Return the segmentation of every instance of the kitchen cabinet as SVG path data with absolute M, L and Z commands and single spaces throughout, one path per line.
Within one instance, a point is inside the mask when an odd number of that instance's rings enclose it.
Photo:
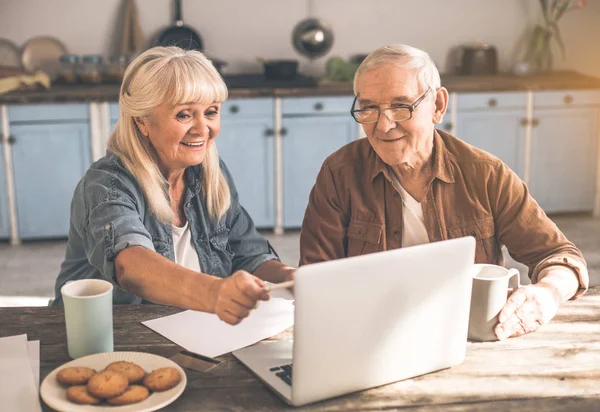
M 526 93 L 522 92 L 510 93 L 500 92 L 502 93 L 463 93 L 457 95 L 457 107 L 456 116 L 457 122 L 456 135 L 463 140 L 498 157 L 523 179 L 525 172 L 525 135 L 527 123 L 526 116 Z
M 587 211 L 593 210 L 596 183 L 598 132 L 598 120 L 600 112 L 600 92 L 584 91 L 566 91 L 564 92 L 539 92 L 534 94 L 534 108 L 532 122 L 531 170 L 530 189 L 532 195 L 547 213 Z
M 6 187 L 5 165 L 4 154 L 4 143 L 0 143 L 0 239 L 8 239 L 10 231 L 9 221 L 8 202 L 8 195 Z
M 106 137 L 107 141 L 110 136 L 114 130 L 116 126 L 120 114 L 119 109 L 119 104 L 117 103 L 110 103 L 109 106 L 109 135 Z
M 10 131 L 15 140 L 11 145 L 14 174 L 14 179 L 19 235 L 22 239 L 66 237 L 69 229 L 70 205 L 75 187 L 91 163 L 90 137 L 87 105 L 57 105 L 19 106 L 9 106 Z
M 283 99 L 282 105 L 283 119 L 282 141 L 283 149 L 283 223 L 285 228 L 297 228 L 301 226 L 310 193 L 322 164 L 328 156 L 346 144 L 357 138 L 358 132 L 358 125 L 349 114 L 353 97 L 291 98 Z
M 221 110 L 221 130 L 215 141 L 221 158 L 225 162 L 233 177 L 238 192 L 241 205 L 245 208 L 258 228 L 272 228 L 275 223 L 275 205 L 274 190 L 275 186 L 274 161 L 273 98 L 256 98 L 254 99 L 234 99 L 223 102 Z

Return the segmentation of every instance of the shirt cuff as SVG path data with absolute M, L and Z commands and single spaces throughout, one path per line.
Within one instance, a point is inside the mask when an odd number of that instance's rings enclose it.
M 564 254 L 553 255 L 540 262 L 535 268 L 532 274 L 531 279 L 532 283 L 537 283 L 539 274 L 543 270 L 551 266 L 559 265 L 568 267 L 573 271 L 577 278 L 579 283 L 579 289 L 571 299 L 572 300 L 576 299 L 583 295 L 587 290 L 589 286 L 589 274 L 585 262 L 571 254 L 563 253 Z
M 140 246 L 152 251 L 155 251 L 152 241 L 147 237 L 141 234 L 133 233 L 123 235 L 115 237 L 114 233 L 114 229 L 110 223 L 105 229 L 105 258 L 103 274 L 110 281 L 115 285 L 119 286 L 116 277 L 116 273 L 114 260 L 118 254 L 127 247 Z

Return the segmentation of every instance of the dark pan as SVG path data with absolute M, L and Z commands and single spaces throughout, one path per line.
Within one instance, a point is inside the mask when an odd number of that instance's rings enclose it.
M 189 50 L 203 50 L 203 43 L 199 34 L 189 26 L 184 25 L 182 18 L 182 13 L 181 0 L 174 0 L 175 10 L 175 25 L 168 28 L 159 36 L 158 44 L 162 46 L 177 46 Z

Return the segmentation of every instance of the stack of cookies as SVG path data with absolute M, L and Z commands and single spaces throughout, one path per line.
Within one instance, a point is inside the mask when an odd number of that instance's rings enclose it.
M 99 404 L 105 400 L 110 405 L 127 405 L 143 401 L 153 392 L 165 391 L 174 387 L 182 380 L 179 370 L 173 367 L 169 367 L 157 369 L 147 375 L 143 368 L 135 363 L 126 361 L 118 361 L 110 364 L 103 370 L 99 372 L 87 367 L 69 367 L 61 369 L 57 375 L 58 382 L 68 387 L 67 392 L 67 398 L 72 402 L 79 404 Z

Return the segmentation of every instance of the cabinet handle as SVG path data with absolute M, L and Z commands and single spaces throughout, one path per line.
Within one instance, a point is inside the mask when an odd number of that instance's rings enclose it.
M 230 108 L 230 112 L 234 114 L 239 112 L 239 106 L 235 105 L 232 105 Z
M 324 109 L 324 105 L 320 102 L 318 102 L 314 105 L 314 109 L 317 111 L 320 111 Z
M 274 135 L 274 130 L 271 128 L 269 128 L 265 130 L 265 136 L 269 137 Z
M 452 122 L 446 122 L 443 127 L 445 131 L 451 132 L 453 130 L 454 126 Z
M 537 127 L 540 123 L 540 120 L 538 118 L 534 118 L 531 120 L 532 124 L 533 127 Z
M 490 100 L 489 98 L 488 105 L 490 107 L 496 107 L 498 103 L 497 99 L 493 98 L 491 98 Z
M 526 126 L 530 124 L 531 124 L 531 123 L 530 119 L 526 118 L 522 118 L 520 124 L 521 122 L 521 125 L 525 127 Z
M 573 103 L 574 98 L 573 97 L 572 95 L 565 95 L 564 99 L 563 99 L 565 104 L 569 104 Z
M 281 129 L 280 132 L 280 136 L 282 136 L 282 137 L 287 135 L 288 132 L 286 128 L 285 127 Z
M 8 144 L 12 145 L 16 143 L 16 138 L 13 136 L 9 135 L 8 137 L 0 136 L 0 144 L 1 142 L 5 142 Z

